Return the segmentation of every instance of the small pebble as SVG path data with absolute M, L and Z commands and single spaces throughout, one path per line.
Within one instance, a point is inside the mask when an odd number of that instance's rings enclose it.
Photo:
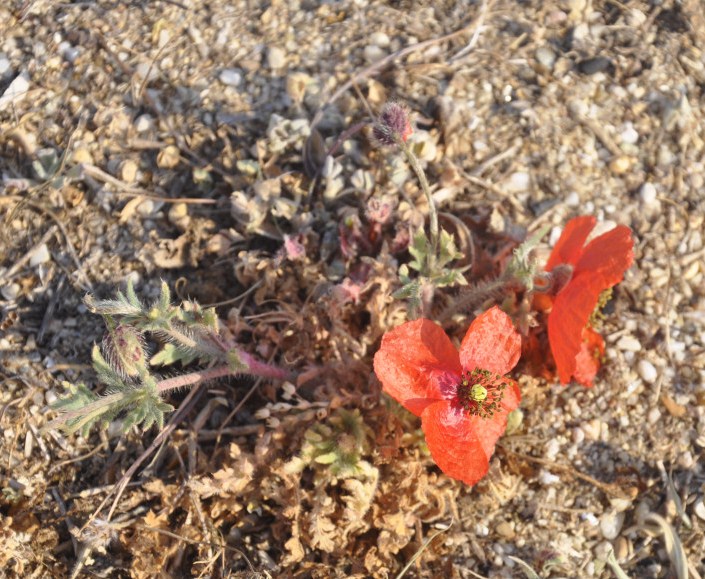
M 549 460 L 554 460 L 559 453 L 561 449 L 561 445 L 556 438 L 552 438 L 546 445 L 545 452 L 545 457 Z
M 610 540 L 616 539 L 622 528 L 624 522 L 625 516 L 624 512 L 618 512 L 610 511 L 601 517 L 600 522 L 600 530 L 604 538 Z
M 218 77 L 220 81 L 224 84 L 228 86 L 237 86 L 241 84 L 242 80 L 242 74 L 239 70 L 235 69 L 225 69 L 220 72 Z
M 136 162 L 130 159 L 128 159 L 121 164 L 120 171 L 120 176 L 123 181 L 130 184 L 135 181 L 137 176 L 138 166 Z
M 169 145 L 159 152 L 157 159 L 157 165 L 161 168 L 170 169 L 175 168 L 178 164 L 180 160 L 180 155 L 178 147 L 173 145 Z
M 560 482 L 560 477 L 546 470 L 542 470 L 539 475 L 538 479 L 541 485 L 546 486 L 550 486 L 556 484 Z
M 80 163 L 93 164 L 93 158 L 91 152 L 87 148 L 83 147 L 78 147 L 72 154 L 72 160 L 76 163 Z
M 550 71 L 553 69 L 556 59 L 556 54 L 550 47 L 546 46 L 542 46 L 536 50 L 535 56 L 537 61 L 545 71 Z
M 622 143 L 627 144 L 636 144 L 639 138 L 639 134 L 634 128 L 632 123 L 627 122 L 625 125 L 620 135 L 620 139 Z
M 387 55 L 386 51 L 378 46 L 373 44 L 370 44 L 364 47 L 363 53 L 366 61 L 372 63 L 379 61 Z
M 647 360 L 643 359 L 638 362 L 637 366 L 637 370 L 642 380 L 648 384 L 652 384 L 656 381 L 658 374 L 656 369 L 654 365 Z
M 599 56 L 599 57 L 590 58 L 582 61 L 578 64 L 578 69 L 582 74 L 591 75 L 605 71 L 609 72 L 609 70 L 614 68 L 612 61 L 606 57 Z
M 506 182 L 505 180 L 504 188 L 507 192 L 514 193 L 528 191 L 531 186 L 531 178 L 528 172 L 521 171 L 511 174 Z
M 77 47 L 73 46 L 67 41 L 62 41 L 58 46 L 58 51 L 61 55 L 68 63 L 73 64 L 79 56 L 80 51 Z
M 624 155 L 616 157 L 610 162 L 609 167 L 611 172 L 616 175 L 622 175 L 628 172 L 632 166 L 633 161 L 631 157 Z
M 46 244 L 42 243 L 34 252 L 31 257 L 29 261 L 31 268 L 47 262 L 50 261 L 51 257 L 50 253 Z
M 505 539 L 512 540 L 515 536 L 515 532 L 513 527 L 509 522 L 503 521 L 496 526 L 496 531 L 499 535 Z
M 630 540 L 625 537 L 617 537 L 615 544 L 614 552 L 615 556 L 618 561 L 626 561 L 627 559 L 633 551 L 633 547 Z
M 287 61 L 286 56 L 286 52 L 281 48 L 274 46 L 269 48 L 267 55 L 267 60 L 269 67 L 273 70 L 278 70 L 283 69 L 286 65 Z
M 580 198 L 579 194 L 575 191 L 571 191 L 565 199 L 565 204 L 570 207 L 578 207 L 580 204 Z
M 0 292 L 6 301 L 13 301 L 20 295 L 21 289 L 20 285 L 14 282 L 0 288 Z
M 140 133 L 146 132 L 150 130 L 154 127 L 154 121 L 153 117 L 147 114 L 143 114 L 138 117 L 135 121 L 135 130 Z
M 620 338 L 615 346 L 620 350 L 625 351 L 639 352 L 642 348 L 641 343 L 634 337 L 630 335 L 625 335 Z
M 653 205 L 657 202 L 657 192 L 656 188 L 652 183 L 646 182 L 641 187 L 639 191 L 639 195 L 640 199 L 643 204 L 648 206 Z
M 694 506 L 694 512 L 697 517 L 705 521 L 705 505 L 702 496 L 695 501 Z
M 23 98 L 30 88 L 29 76 L 25 71 L 15 78 L 5 90 L 0 100 L 0 110 L 3 110 L 7 105 Z
M 11 64 L 9 60 L 5 54 L 0 54 L 0 77 L 4 76 L 11 68 Z
M 648 412 L 647 419 L 648 423 L 652 425 L 656 423 L 660 420 L 661 416 L 661 413 L 658 408 L 653 408 Z
M 369 37 L 370 43 L 381 48 L 387 48 L 390 44 L 390 39 L 388 35 L 380 31 L 372 33 Z

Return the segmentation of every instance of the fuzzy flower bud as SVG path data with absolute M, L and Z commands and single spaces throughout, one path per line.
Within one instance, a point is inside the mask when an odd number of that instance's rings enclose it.
M 121 324 L 107 331 L 103 339 L 102 344 L 105 357 L 110 366 L 123 376 L 130 377 L 135 377 L 139 375 L 139 369 L 146 367 L 146 361 L 144 349 L 144 339 L 140 332 L 131 326 Z
M 379 117 L 373 128 L 373 135 L 378 142 L 383 145 L 393 146 L 400 140 L 405 142 L 412 133 L 412 128 L 410 120 L 408 108 L 404 105 L 398 102 L 389 102 L 385 104 Z

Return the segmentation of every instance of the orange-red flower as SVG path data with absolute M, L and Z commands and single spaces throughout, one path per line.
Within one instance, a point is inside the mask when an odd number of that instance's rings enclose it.
M 604 340 L 591 327 L 589 321 L 598 304 L 601 293 L 620 282 L 633 261 L 633 242 L 630 227 L 620 225 L 584 244 L 597 221 L 593 216 L 580 216 L 569 221 L 551 254 L 544 270 L 552 275 L 553 286 L 547 293 L 535 295 L 534 306 L 548 313 L 548 340 L 560 382 L 565 385 L 572 379 L 581 384 L 590 387 L 600 366 L 600 358 L 604 353 Z
M 440 326 L 426 318 L 405 323 L 384 335 L 381 346 L 374 359 L 374 369 L 386 392 L 422 420 L 422 427 L 431 456 L 444 473 L 471 485 L 479 481 L 487 473 L 496 442 L 506 428 L 508 415 L 520 402 L 519 388 L 513 380 L 504 376 L 517 364 L 521 351 L 521 339 L 508 316 L 495 306 L 474 319 L 458 351 Z

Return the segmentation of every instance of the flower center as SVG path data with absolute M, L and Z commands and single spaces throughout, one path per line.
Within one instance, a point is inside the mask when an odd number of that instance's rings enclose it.
M 600 293 L 597 303 L 589 319 L 589 325 L 592 327 L 596 327 L 597 324 L 604 319 L 604 315 L 602 311 L 607 304 L 611 300 L 613 293 L 612 288 L 608 288 Z
M 456 401 L 469 415 L 484 418 L 491 418 L 500 408 L 504 393 L 508 385 L 503 376 L 481 369 L 477 368 L 471 371 L 462 372 L 460 383 L 456 387 Z

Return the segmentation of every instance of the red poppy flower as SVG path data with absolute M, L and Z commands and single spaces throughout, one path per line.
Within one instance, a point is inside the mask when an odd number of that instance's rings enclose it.
M 590 318 L 597 306 L 601 293 L 620 282 L 633 261 L 633 242 L 630 227 L 620 225 L 584 244 L 597 221 L 591 216 L 580 216 L 569 221 L 552 252 L 544 270 L 554 273 L 556 279 L 563 278 L 558 287 L 554 289 L 554 294 L 537 294 L 533 305 L 548 312 L 548 339 L 560 382 L 566 385 L 572 378 L 578 383 L 590 387 L 600 365 L 599 359 L 604 353 L 604 340 L 589 325 Z
M 405 323 L 384 335 L 381 346 L 374 359 L 374 369 L 386 392 L 422 420 L 422 427 L 431 456 L 444 473 L 471 485 L 479 481 L 487 473 L 496 442 L 506 428 L 508 414 L 519 406 L 520 394 L 517 384 L 505 375 L 517 364 L 521 351 L 521 339 L 508 316 L 496 306 L 474 319 L 458 351 L 440 326 L 426 318 Z

